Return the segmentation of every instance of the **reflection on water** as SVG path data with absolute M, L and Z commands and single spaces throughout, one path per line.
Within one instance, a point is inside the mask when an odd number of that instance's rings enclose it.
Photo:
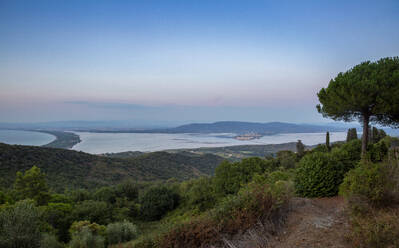
M 305 145 L 313 145 L 325 142 L 325 133 L 295 133 L 264 136 L 259 139 L 240 141 L 232 138 L 235 134 L 166 134 L 144 133 L 100 133 L 74 132 L 79 135 L 82 142 L 74 146 L 72 149 L 95 154 L 111 152 L 136 151 L 157 151 L 171 149 L 227 146 L 238 145 L 243 145 L 278 144 L 290 142 L 296 142 L 299 138 Z M 346 132 L 334 132 L 330 134 L 330 142 L 345 140 L 346 136 Z

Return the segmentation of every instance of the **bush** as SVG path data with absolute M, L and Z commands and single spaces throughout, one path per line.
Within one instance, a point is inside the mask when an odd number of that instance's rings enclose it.
M 132 223 L 127 221 L 123 221 L 123 222 L 112 223 L 107 225 L 106 230 L 106 235 L 108 244 L 118 244 L 124 242 L 129 241 L 137 237 L 137 227 L 133 224 Z
M 259 174 L 263 174 L 264 172 L 272 169 L 271 166 L 274 166 L 273 162 L 269 160 L 265 160 L 258 158 L 247 158 L 239 162 L 231 163 L 227 161 L 223 161 L 215 170 L 215 175 L 213 179 L 215 184 L 215 190 L 218 194 L 223 196 L 229 194 L 234 194 L 238 192 L 242 186 L 246 184 L 251 181 L 254 175 Z
M 96 235 L 101 235 L 102 237 L 105 233 L 105 229 L 106 230 L 105 226 L 97 224 L 98 223 L 92 223 L 89 221 L 76 221 L 74 222 L 73 222 L 69 230 L 70 233 L 72 237 L 73 236 L 81 232 L 82 232 L 82 230 L 86 228 L 87 229 L 92 233 Z
M 111 213 L 112 213 L 110 208 L 107 204 L 106 202 L 89 200 L 86 200 L 76 204 L 73 210 L 71 215 L 72 215 L 74 220 L 89 220 L 89 221 L 98 223 L 103 224 L 109 223 L 111 220 Z
M 277 152 L 277 160 L 280 166 L 284 168 L 284 169 L 288 169 L 295 168 L 297 157 L 296 153 L 293 152 L 288 150 L 289 151 L 282 150 L 284 151 L 281 151 Z M 304 154 L 303 152 L 302 156 Z
M 145 220 L 157 220 L 161 218 L 165 214 L 169 211 L 174 209 L 178 204 L 178 195 L 170 189 L 161 186 L 157 186 L 149 189 L 140 200 L 141 206 L 140 212 Z
M 46 221 L 49 224 L 55 229 L 57 230 L 57 234 L 60 239 L 60 240 L 65 242 L 69 240 L 69 235 L 68 230 L 72 222 L 71 214 L 72 210 L 73 209 L 71 205 L 66 203 L 50 203 L 46 206 L 42 206 L 41 209 L 43 213 L 42 215 L 42 219 Z
M 202 212 L 212 207 L 216 204 L 216 197 L 213 183 L 211 178 L 204 177 L 194 180 L 182 185 L 186 187 L 183 192 L 186 206 L 191 209 L 195 209 Z
M 373 210 L 372 212 L 367 214 L 367 216 L 356 216 L 351 219 L 351 233 L 350 238 L 353 244 L 353 247 L 363 248 L 367 248 L 371 247 L 376 248 L 382 248 L 399 247 L 399 211 L 385 210 Z
M 42 237 L 40 244 L 40 247 L 43 248 L 62 248 L 65 246 L 57 240 L 56 236 L 51 234 L 45 233 L 44 234 L 43 232 Z
M 95 234 L 91 231 L 89 227 L 85 226 L 80 231 L 76 233 L 72 236 L 72 240 L 70 241 L 69 246 L 72 248 L 103 248 L 104 246 L 104 239 L 102 236 Z
M 0 211 L 0 247 L 4 248 L 27 247 L 39 247 L 40 243 L 41 236 L 40 231 L 40 216 L 39 211 L 32 200 L 23 200 L 11 206 L 7 206 Z
M 129 181 L 126 181 L 122 183 L 117 185 L 116 188 L 116 192 L 119 197 L 125 197 L 130 201 L 136 200 L 138 196 L 138 189 L 137 185 L 133 182 Z
M 356 164 L 360 161 L 361 157 L 361 140 L 352 140 L 352 141 L 345 143 L 340 146 L 336 148 L 333 148 L 332 153 L 331 151 L 333 157 L 343 163 L 345 167 L 345 171 L 348 171 L 356 166 Z
M 211 245 L 222 245 L 221 236 L 232 235 L 245 231 L 252 227 L 258 223 L 267 223 L 269 234 L 281 223 L 285 215 L 284 206 L 288 199 L 287 195 L 284 191 L 274 193 L 272 189 L 264 185 L 258 184 L 251 184 L 241 189 L 237 195 L 229 195 L 207 214 L 176 226 L 160 237 L 159 242 L 159 247 L 163 248 L 176 247 L 207 247 Z
M 340 185 L 347 170 L 344 164 L 336 159 L 329 153 L 323 153 L 317 152 L 306 155 L 302 158 L 296 171 L 295 180 L 295 189 L 298 194 L 305 197 L 322 197 L 333 196 L 337 194 Z
M 381 207 L 391 203 L 399 202 L 399 166 L 394 162 L 377 163 L 363 162 L 358 165 L 358 167 L 350 171 L 345 178 L 340 188 L 340 193 L 348 199 L 353 210 L 364 211 L 364 207 L 370 206 L 373 207 Z

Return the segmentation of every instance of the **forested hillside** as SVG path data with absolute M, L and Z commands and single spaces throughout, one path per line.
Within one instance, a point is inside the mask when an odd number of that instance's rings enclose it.
M 24 171 L 31 168 L 32 166 L 36 166 L 46 173 L 48 182 L 51 187 L 59 190 L 70 187 L 77 188 L 110 185 L 129 179 L 140 181 L 161 180 L 166 180 L 171 178 L 175 178 L 179 180 L 185 180 L 196 177 L 211 174 L 219 163 L 224 159 L 214 155 L 197 155 L 188 153 L 180 154 L 172 154 L 164 152 L 158 152 L 145 154 L 134 158 L 113 158 L 102 156 L 98 156 L 76 151 L 60 149 L 38 147 L 30 146 L 8 145 L 0 143 L 0 174 L 2 175 L 0 185 L 7 187 L 11 185 L 14 180 L 17 171 Z

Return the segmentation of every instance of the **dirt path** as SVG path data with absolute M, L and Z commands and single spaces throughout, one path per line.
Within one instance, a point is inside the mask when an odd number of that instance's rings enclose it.
M 348 218 L 345 215 L 345 205 L 344 200 L 340 197 L 333 197 L 331 198 L 310 199 L 302 198 L 293 198 L 291 201 L 291 210 L 287 218 L 286 223 L 278 236 L 271 242 L 270 247 L 277 248 L 329 248 L 344 248 L 351 247 L 345 240 L 345 236 L 349 230 Z

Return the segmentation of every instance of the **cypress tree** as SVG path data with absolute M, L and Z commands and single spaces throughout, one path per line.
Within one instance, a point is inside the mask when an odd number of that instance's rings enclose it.
M 326 132 L 326 146 L 329 151 L 330 149 L 330 136 L 329 132 Z
M 305 151 L 305 147 L 301 141 L 302 140 L 298 140 L 297 145 L 296 143 L 296 148 L 298 156 L 301 157 L 304 155 Z

